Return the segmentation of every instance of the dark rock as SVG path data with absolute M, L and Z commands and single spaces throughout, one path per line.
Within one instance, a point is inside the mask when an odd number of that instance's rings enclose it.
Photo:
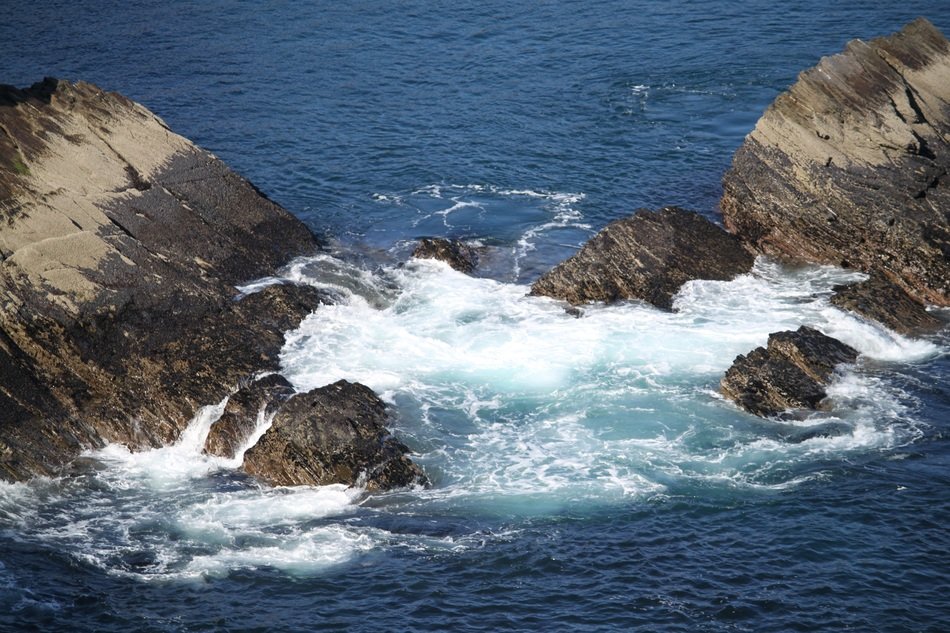
M 210 154 L 173 132 L 145 107 L 91 85 L 49 79 L 26 90 L 0 86 L 0 478 L 18 480 L 39 474 L 53 475 L 83 450 L 118 441 L 137 450 L 173 442 L 201 406 L 219 401 L 235 388 L 263 372 L 276 371 L 284 335 L 327 298 L 313 287 L 281 283 L 242 298 L 234 285 L 273 274 L 293 257 L 315 251 L 318 245 L 305 226 Z M 259 406 L 252 395 L 238 393 L 224 423 L 211 449 L 227 452 L 244 432 L 237 419 Z
M 595 301 L 614 302 L 619 300 L 639 299 L 666 310 L 672 309 L 672 298 L 683 283 L 695 279 L 728 280 L 751 269 L 755 258 L 742 247 L 737 239 L 700 215 L 675 207 L 666 207 L 657 212 L 641 209 L 632 216 L 611 223 L 585 244 L 579 252 L 538 279 L 532 287 L 531 294 L 562 299 L 574 305 Z
M 835 288 L 835 293 L 831 299 L 831 303 L 839 307 L 880 323 L 901 334 L 911 335 L 924 331 L 938 329 L 943 324 L 942 320 L 927 311 L 924 305 L 907 294 L 902 288 L 891 282 L 882 274 L 873 273 L 866 281 Z
M 775 100 L 740 147 L 724 180 L 721 205 L 725 226 L 760 252 L 795 261 L 820 262 L 882 273 L 919 302 L 950 306 L 950 146 L 950 44 L 929 22 L 920 18 L 893 35 L 868 42 L 851 41 L 843 53 L 822 59 L 816 67 L 800 74 L 797 83 Z
M 800 443 L 814 439 L 838 437 L 849 434 L 853 431 L 852 427 L 844 423 L 836 422 L 827 422 L 804 427 L 791 427 L 782 433 L 782 438 L 789 443 Z
M 447 263 L 454 269 L 467 274 L 473 273 L 478 264 L 479 256 L 477 249 L 457 240 L 450 240 L 442 238 L 422 238 L 411 256 L 417 258 L 436 259 Z
M 245 453 L 244 471 L 274 485 L 322 485 L 332 483 L 365 484 L 370 491 L 426 483 L 425 474 L 406 457 L 408 448 L 388 434 L 385 426 L 387 419 L 385 404 L 366 386 L 342 380 L 333 384 L 296 395 L 280 408 L 271 427 L 254 446 Z
M 277 411 L 280 405 L 294 394 L 293 386 L 280 374 L 270 374 L 249 384 L 230 397 L 221 417 L 212 424 L 205 445 L 204 452 L 210 454 L 229 458 L 233 458 L 238 450 L 245 444 L 257 427 L 260 415 L 266 416 Z
M 767 348 L 759 347 L 748 354 L 738 356 L 721 381 L 720 389 L 723 394 L 747 411 L 760 416 L 773 416 L 789 409 L 816 409 L 827 395 L 824 388 L 830 382 L 836 366 L 843 363 L 853 363 L 857 358 L 857 351 L 846 344 L 803 325 L 795 332 L 787 331 L 770 334 Z

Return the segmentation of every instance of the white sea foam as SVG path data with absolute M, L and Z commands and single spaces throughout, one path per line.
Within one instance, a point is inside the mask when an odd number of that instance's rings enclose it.
M 586 306 L 582 318 L 569 317 L 560 302 L 526 296 L 528 287 L 465 276 L 436 261 L 418 261 L 384 273 L 395 288 L 390 304 L 375 306 L 356 293 L 336 306 L 323 307 L 289 335 L 281 357 L 285 373 L 299 389 L 309 389 L 343 378 L 365 382 L 394 402 L 410 400 L 404 424 L 413 436 L 426 438 L 419 460 L 436 474 L 440 489 L 424 494 L 435 500 L 470 498 L 470 502 L 544 512 L 567 502 L 631 495 L 647 496 L 694 479 L 745 487 L 782 488 L 805 481 L 794 474 L 795 465 L 826 455 L 893 447 L 916 436 L 908 404 L 887 384 L 846 372 L 831 390 L 833 410 L 796 423 L 804 427 L 840 421 L 837 434 L 813 434 L 800 441 L 738 411 L 715 394 L 715 385 L 736 356 L 766 342 L 769 333 L 806 324 L 851 343 L 868 359 L 911 362 L 938 352 L 935 343 L 904 338 L 833 308 L 828 301 L 834 285 L 863 278 L 829 266 L 790 270 L 761 259 L 751 273 L 729 282 L 697 281 L 687 284 L 675 299 L 675 314 L 636 303 Z M 875 394 L 857 405 L 844 396 L 859 386 Z

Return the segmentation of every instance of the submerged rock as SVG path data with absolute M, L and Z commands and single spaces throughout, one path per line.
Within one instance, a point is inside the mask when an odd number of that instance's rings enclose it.
M 441 238 L 422 238 L 412 254 L 414 258 L 434 259 L 446 262 L 454 269 L 470 275 L 476 269 L 479 259 L 478 250 L 460 241 Z
M 220 418 L 211 425 L 204 449 L 204 453 L 229 458 L 234 458 L 238 450 L 246 444 L 258 425 L 260 416 L 267 416 L 276 412 L 281 404 L 295 394 L 291 384 L 280 374 L 270 374 L 242 388 L 230 397 Z
M 407 458 L 408 448 L 389 434 L 385 427 L 387 420 L 385 404 L 369 388 L 357 383 L 342 381 L 295 396 L 278 410 L 271 427 L 245 455 L 243 470 L 273 485 L 321 485 L 333 483 L 364 484 L 369 490 L 393 488 L 426 483 L 423 472 Z
M 641 209 L 632 216 L 611 223 L 585 244 L 579 252 L 544 275 L 533 284 L 530 294 L 564 299 L 573 305 L 594 301 L 612 302 L 628 299 L 639 299 L 666 310 L 672 309 L 672 298 L 683 283 L 695 279 L 728 280 L 751 269 L 755 259 L 737 239 L 700 215 L 675 207 L 666 207 L 657 212 Z
M 756 348 L 747 355 L 739 355 L 721 380 L 720 389 L 725 396 L 750 413 L 762 416 L 774 416 L 789 409 L 816 409 L 827 394 L 824 388 L 830 381 L 837 365 L 854 362 L 859 354 L 853 348 L 812 328 L 801 326 L 796 332 L 786 331 L 770 334 L 767 347 Z
M 902 288 L 891 282 L 881 274 L 873 273 L 866 281 L 835 288 L 835 293 L 831 299 L 831 303 L 839 307 L 880 323 L 901 334 L 910 335 L 923 331 L 937 329 L 943 324 L 942 320 L 927 311 L 924 305 L 907 294 Z
M 800 74 L 797 83 L 775 100 L 740 147 L 724 180 L 721 207 L 725 225 L 760 252 L 792 260 L 825 263 L 882 273 L 919 302 L 950 306 L 950 113 L 950 43 L 928 21 L 919 18 L 896 34 L 868 42 L 853 40 L 841 54 L 823 58 L 817 66 Z
M 161 120 L 139 104 L 86 83 L 48 79 L 25 90 L 0 85 L 0 479 L 19 480 L 40 474 L 52 475 L 83 450 L 118 441 L 136 450 L 173 442 L 201 406 L 218 401 L 258 373 L 276 370 L 284 334 L 326 299 L 315 288 L 281 283 L 242 298 L 234 285 L 273 274 L 294 256 L 316 251 L 317 241 L 304 225 L 207 152 L 169 130 Z M 211 450 L 231 451 L 244 430 L 225 425 Z

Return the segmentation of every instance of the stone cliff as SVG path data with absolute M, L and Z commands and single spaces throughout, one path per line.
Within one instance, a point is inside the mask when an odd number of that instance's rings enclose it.
M 200 406 L 215 403 L 261 372 L 276 370 L 284 331 L 294 327 L 324 299 L 315 288 L 284 283 L 241 298 L 234 285 L 274 273 L 292 257 L 313 252 L 318 247 L 308 228 L 213 156 L 170 130 L 160 119 L 139 104 L 86 83 L 48 79 L 25 90 L 0 85 L 0 478 L 17 480 L 40 474 L 52 474 L 83 449 L 118 441 L 138 450 L 173 442 Z
M 950 72 L 950 43 L 929 22 L 920 18 L 893 35 L 868 42 L 850 41 L 844 52 L 826 58 L 799 76 L 798 81 L 769 107 L 734 157 L 733 165 L 724 178 L 721 208 L 726 227 L 760 252 L 791 260 L 834 264 L 874 273 L 888 279 L 919 302 L 950 306 Z

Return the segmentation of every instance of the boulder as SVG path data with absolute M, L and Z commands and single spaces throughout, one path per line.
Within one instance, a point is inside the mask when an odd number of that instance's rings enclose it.
M 291 384 L 280 374 L 269 374 L 240 389 L 230 397 L 220 418 L 211 425 L 204 449 L 205 453 L 232 459 L 247 442 L 257 428 L 261 416 L 267 416 L 276 412 L 281 404 L 295 393 Z
M 361 384 L 341 381 L 293 397 L 279 409 L 269 430 L 245 453 L 243 469 L 271 485 L 322 485 L 341 482 L 353 485 L 365 485 L 368 490 L 404 487 L 427 482 L 423 472 L 407 458 L 408 448 L 389 434 L 385 427 L 387 421 L 386 406 L 371 389 Z
M 901 287 L 893 283 L 882 274 L 873 272 L 867 280 L 853 284 L 835 287 L 835 293 L 831 298 L 831 303 L 842 309 L 853 312 L 865 318 L 876 321 L 901 334 L 910 335 L 937 329 L 942 326 L 943 321 L 927 310 L 923 304 L 907 294 Z
M 657 212 L 641 209 L 631 216 L 611 223 L 586 243 L 579 252 L 544 275 L 533 284 L 530 295 L 556 297 L 575 305 L 594 301 L 613 302 L 632 299 L 645 301 L 665 310 L 671 310 L 673 297 L 683 283 L 695 279 L 729 280 L 750 270 L 755 258 L 740 244 L 739 240 L 700 215 L 675 207 L 666 207 Z
M 440 260 L 448 264 L 454 269 L 467 274 L 472 274 L 478 265 L 479 255 L 476 249 L 460 241 L 441 238 L 421 238 L 411 257 Z
M 775 416 L 789 409 L 816 409 L 827 395 L 824 388 L 832 379 L 836 366 L 843 363 L 853 363 L 857 358 L 858 352 L 844 343 L 806 326 L 802 326 L 796 331 L 786 331 L 770 334 L 767 347 L 760 347 L 745 355 L 739 355 L 719 383 L 722 394 L 750 413 L 761 416 Z
M 245 297 L 235 285 L 275 273 L 293 257 L 314 252 L 319 245 L 304 225 L 213 156 L 175 133 L 143 106 L 92 85 L 47 79 L 25 90 L 0 85 L 0 479 L 15 480 L 57 473 L 82 450 L 118 441 L 134 450 L 161 446 L 176 440 L 201 406 L 220 401 L 236 386 L 278 369 L 284 331 L 294 327 L 328 297 L 313 287 L 279 283 Z M 210 449 L 228 454 L 246 432 L 242 422 L 259 403 L 252 394 L 238 395 Z M 354 462 L 347 465 L 354 472 L 368 464 Z M 356 460 L 365 454 L 355 449 L 349 453 Z
M 950 306 L 950 92 L 950 42 L 926 19 L 918 19 L 893 35 L 868 42 L 853 40 L 842 53 L 822 59 L 817 66 L 800 74 L 796 83 L 771 104 L 735 155 L 731 168 L 724 177 L 721 207 L 725 226 L 757 251 L 788 260 L 827 263 L 882 274 L 919 302 Z

